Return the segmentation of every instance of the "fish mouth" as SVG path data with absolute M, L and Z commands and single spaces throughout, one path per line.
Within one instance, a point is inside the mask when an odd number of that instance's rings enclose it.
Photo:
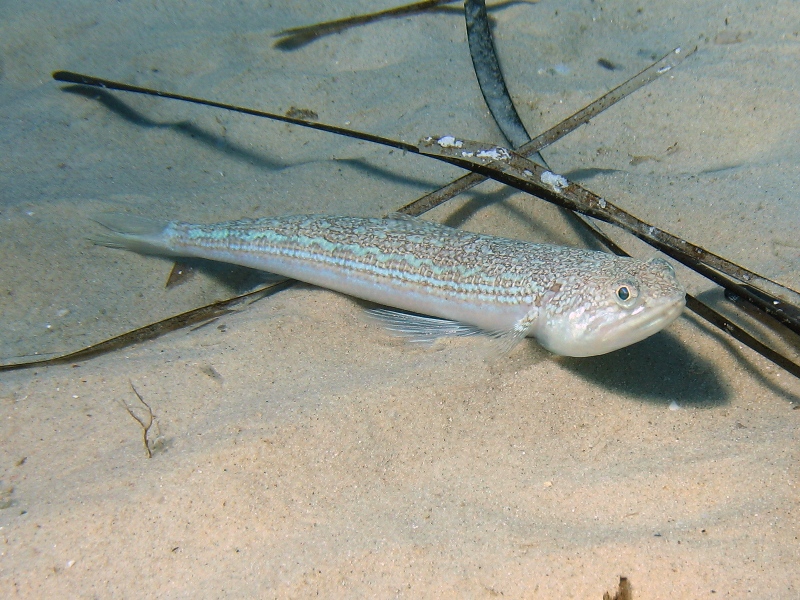
M 605 354 L 638 342 L 656 333 L 667 326 L 680 315 L 685 305 L 685 295 L 647 302 L 641 306 L 636 314 L 616 315 L 616 319 L 610 318 L 607 314 L 605 320 L 601 317 L 579 332 L 568 333 L 563 321 L 560 325 L 538 332 L 536 336 L 541 345 L 555 354 L 574 357 L 587 357 Z
M 610 323 L 600 327 L 597 331 L 598 336 L 597 341 L 598 345 L 606 348 L 602 353 L 610 352 L 638 342 L 656 333 L 671 324 L 682 312 L 685 306 L 685 295 L 677 299 L 659 302 L 656 304 L 645 304 L 639 314 L 629 316 L 621 322 Z

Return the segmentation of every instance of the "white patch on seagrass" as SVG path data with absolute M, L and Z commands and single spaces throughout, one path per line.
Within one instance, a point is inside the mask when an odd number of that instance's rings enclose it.
M 463 156 L 474 156 L 477 158 L 504 161 L 508 161 L 511 157 L 510 153 L 507 149 L 497 146 L 495 146 L 490 148 L 477 150 L 473 153 L 462 152 Z
M 543 184 L 548 186 L 557 193 L 561 193 L 570 183 L 562 176 L 556 174 L 546 170 L 541 176 L 541 180 Z
M 460 148 L 464 145 L 462 141 L 457 139 L 452 136 L 444 136 L 435 141 L 439 146 L 443 148 Z M 427 138 L 426 142 L 432 139 L 431 138 Z

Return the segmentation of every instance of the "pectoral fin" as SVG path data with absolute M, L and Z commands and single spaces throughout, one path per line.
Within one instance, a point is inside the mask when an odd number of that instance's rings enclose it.
M 392 333 L 413 343 L 419 343 L 429 345 L 443 337 L 455 337 L 482 336 L 490 338 L 497 353 L 503 355 L 511 351 L 525 336 L 526 331 L 515 328 L 511 330 L 493 331 L 487 331 L 466 323 L 389 309 L 380 308 L 366 310 L 369 317 L 376 321 Z

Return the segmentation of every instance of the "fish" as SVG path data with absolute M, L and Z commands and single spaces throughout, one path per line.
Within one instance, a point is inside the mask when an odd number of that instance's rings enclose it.
M 90 239 L 96 244 L 158 256 L 200 258 L 254 268 L 329 289 L 390 308 L 373 309 L 370 314 L 393 331 L 415 341 L 427 341 L 448 335 L 484 335 L 493 340 L 500 353 L 507 353 L 526 337 L 534 337 L 541 346 L 557 355 L 584 357 L 608 353 L 645 339 L 672 323 L 685 307 L 685 291 L 669 262 L 659 257 L 643 260 L 580 248 L 530 242 L 471 232 L 412 217 L 397 215 L 381 218 L 311 214 L 245 219 L 208 224 L 153 220 L 128 214 L 104 213 L 94 219 L 106 230 Z

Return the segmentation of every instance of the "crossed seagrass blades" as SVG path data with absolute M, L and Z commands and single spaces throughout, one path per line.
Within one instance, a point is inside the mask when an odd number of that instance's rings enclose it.
M 53 73 L 54 79 L 63 82 L 170 98 L 280 121 L 359 139 L 426 156 L 464 168 L 469 174 L 399 209 L 401 213 L 418 216 L 488 178 L 495 180 L 585 216 L 617 225 L 724 288 L 730 298 L 742 299 L 761 314 L 769 326 L 795 339 L 800 333 L 800 293 L 783 286 L 636 218 L 605 199 L 550 172 L 539 151 L 591 119 L 610 106 L 674 68 L 695 51 L 677 48 L 632 78 L 549 130 L 531 139 L 520 119 L 508 93 L 498 62 L 483 0 L 466 0 L 465 15 L 471 57 L 484 98 L 499 128 L 515 150 L 467 140 L 425 138 L 417 145 L 290 116 L 280 115 L 101 79 L 96 77 L 61 71 Z M 292 282 L 285 282 L 270 285 L 163 320 L 69 354 L 46 359 L 0 366 L 0 370 L 73 362 L 161 335 L 173 330 L 204 322 L 232 311 L 235 306 L 254 301 L 282 289 Z M 311 42 L 324 35 L 380 18 L 391 17 L 431 9 L 456 0 L 430 0 L 377 13 L 280 32 L 276 47 L 289 50 Z M 687 307 L 704 319 L 800 379 L 800 365 L 760 341 L 692 296 L 687 296 Z M 580 222 L 614 253 L 626 254 L 618 245 L 609 239 L 589 220 L 582 217 Z

